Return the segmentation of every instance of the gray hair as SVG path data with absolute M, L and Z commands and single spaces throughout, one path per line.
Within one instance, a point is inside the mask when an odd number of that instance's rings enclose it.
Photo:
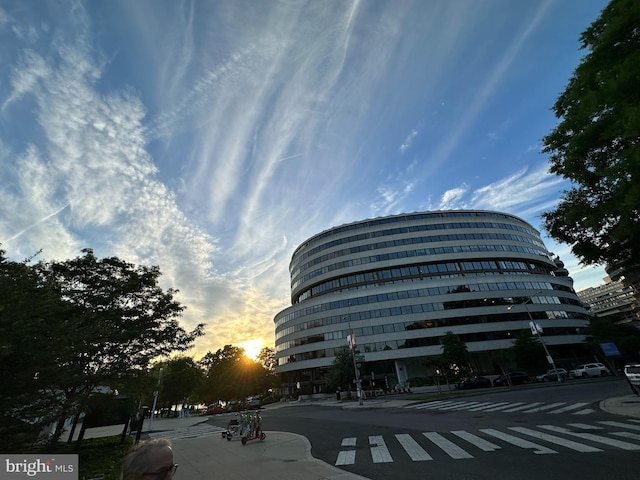
M 120 480 L 133 480 L 141 478 L 151 465 L 149 465 L 149 455 L 151 451 L 167 447 L 171 448 L 172 445 L 170 440 L 165 438 L 153 438 L 139 443 L 132 448 L 126 457 L 123 464 Z

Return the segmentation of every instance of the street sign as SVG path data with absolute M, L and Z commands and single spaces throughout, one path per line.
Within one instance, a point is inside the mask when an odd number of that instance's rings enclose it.
M 356 354 L 354 357 L 357 362 L 361 362 L 365 361 L 365 355 L 361 354 Z

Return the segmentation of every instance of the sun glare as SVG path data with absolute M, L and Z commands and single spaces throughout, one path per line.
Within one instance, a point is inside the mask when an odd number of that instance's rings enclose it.
M 240 347 L 244 349 L 247 357 L 253 360 L 256 360 L 262 348 L 262 341 L 257 339 L 253 339 L 255 340 L 250 340 L 239 344 Z

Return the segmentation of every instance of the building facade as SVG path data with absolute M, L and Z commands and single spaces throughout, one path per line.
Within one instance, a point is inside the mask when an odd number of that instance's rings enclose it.
M 573 282 L 559 260 L 554 260 L 542 241 L 539 232 L 526 222 L 510 214 L 488 211 L 437 211 L 397 215 L 360 221 L 332 228 L 308 239 L 297 248 L 290 263 L 291 306 L 274 316 L 277 370 L 288 382 L 313 393 L 323 391 L 323 374 L 333 363 L 336 353 L 347 345 L 347 337 L 353 334 L 365 363 L 364 376 L 400 386 L 413 377 L 424 376 L 423 359 L 443 353 L 440 340 L 449 330 L 463 340 L 476 360 L 478 370 L 491 369 L 491 352 L 510 348 L 517 332 L 529 328 L 529 321 L 540 322 L 546 345 L 559 357 L 570 357 L 577 346 L 584 342 L 583 330 L 589 322 L 586 312 L 572 286 Z
M 640 308 L 634 296 L 634 289 L 630 286 L 625 286 L 621 281 L 608 280 L 601 285 L 588 288 L 577 293 L 582 302 L 589 307 L 589 313 L 609 322 L 613 324 L 630 324 L 640 328 Z

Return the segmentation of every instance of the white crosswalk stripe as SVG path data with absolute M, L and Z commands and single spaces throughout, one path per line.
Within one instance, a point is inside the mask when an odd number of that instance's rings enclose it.
M 457 411 L 482 412 L 525 413 L 537 413 L 544 412 L 550 414 L 554 414 L 569 413 L 573 415 L 587 415 L 597 412 L 592 408 L 584 408 L 589 404 L 581 402 L 570 404 L 563 402 L 548 403 L 538 402 L 527 403 L 521 402 L 483 402 L 447 400 L 440 400 L 409 405 L 402 407 L 407 409 L 422 410 Z
M 216 435 L 220 435 L 226 429 L 206 423 L 203 423 L 187 427 L 183 427 L 168 431 L 150 432 L 149 435 L 150 438 L 163 437 L 161 438 L 175 439 L 192 438 Z
M 603 445 L 615 449 L 630 451 L 640 451 L 640 423 L 629 418 L 624 421 L 598 421 L 593 424 L 585 423 L 570 423 L 563 426 L 542 424 L 530 427 L 516 426 L 506 427 L 500 430 L 491 428 L 482 428 L 476 433 L 464 430 L 453 430 L 449 432 L 423 432 L 419 434 L 397 433 L 392 435 L 393 441 L 388 446 L 383 435 L 372 435 L 368 437 L 371 460 L 374 464 L 395 462 L 393 456 L 399 455 L 398 448 L 412 461 L 435 461 L 431 448 L 443 452 L 453 461 L 475 458 L 477 452 L 509 451 L 504 447 L 516 447 L 529 450 L 538 455 L 558 454 L 564 449 L 582 453 L 603 453 Z M 357 454 L 357 437 L 347 437 L 342 439 L 335 466 L 356 464 Z M 590 431 L 599 431 L 599 434 L 587 433 Z M 425 438 L 431 443 L 425 445 Z M 528 439 L 536 439 L 535 443 Z M 495 440 L 489 441 L 488 436 Z M 443 462 L 441 453 L 439 457 Z

